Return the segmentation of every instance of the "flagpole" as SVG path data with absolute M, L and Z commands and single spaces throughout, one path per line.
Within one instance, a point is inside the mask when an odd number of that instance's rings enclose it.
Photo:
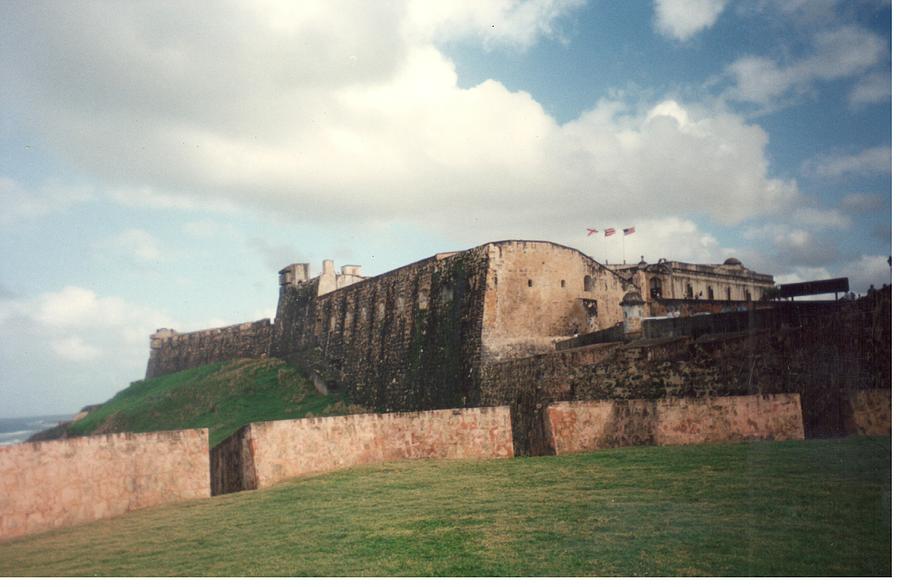
M 622 243 L 623 261 L 623 265 L 626 264 L 625 253 L 625 229 L 623 229 L 622 232 Z

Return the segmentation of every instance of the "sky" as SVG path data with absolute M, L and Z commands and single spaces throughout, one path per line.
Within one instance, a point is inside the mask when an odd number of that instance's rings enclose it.
M 506 239 L 552 240 L 608 262 L 667 259 L 716 264 L 731 256 L 781 282 L 848 276 L 854 291 L 890 282 L 891 216 L 891 8 L 888 0 L 487 0 L 440 2 L 429 0 L 293 0 L 113 2 L 14 0 L 5 3 L 0 30 L 0 418 L 74 411 L 107 398 L 145 374 L 150 334 L 162 326 L 188 331 L 275 316 L 278 270 L 293 262 L 360 264 L 369 276 L 439 253 Z M 586 227 L 618 229 L 616 237 L 586 236 Z M 621 228 L 637 229 L 623 241 Z

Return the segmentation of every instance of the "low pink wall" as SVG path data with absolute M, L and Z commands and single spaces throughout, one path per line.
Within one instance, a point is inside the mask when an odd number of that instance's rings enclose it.
M 557 454 L 581 452 L 604 448 L 645 444 L 669 445 L 731 442 L 759 439 L 784 440 L 805 438 L 799 394 L 716 397 L 705 399 L 678 398 L 658 400 L 606 400 L 554 403 L 548 406 L 546 414 L 551 444 Z
M 496 407 L 312 418 L 253 423 L 245 434 L 253 460 L 251 473 L 244 464 L 245 476 L 244 489 L 267 487 L 283 479 L 363 464 L 395 460 L 429 458 L 452 459 L 510 458 L 514 455 L 509 407 Z
M 113 516 L 137 509 L 169 502 L 210 496 L 208 438 L 207 429 L 194 429 L 141 434 L 123 433 L 30 443 L 0 447 L 0 540 L 50 529 Z
M 874 389 L 872 390 L 859 390 L 848 394 L 848 400 L 850 409 L 847 420 L 847 433 L 868 436 L 891 436 L 891 389 Z

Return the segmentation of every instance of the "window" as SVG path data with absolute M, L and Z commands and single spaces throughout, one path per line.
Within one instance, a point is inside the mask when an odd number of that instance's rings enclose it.
M 561 288 L 565 288 L 566 286 L 566 282 L 565 280 L 561 280 Z
M 529 278 L 527 283 L 529 288 L 533 286 L 533 281 L 530 279 Z
M 652 298 L 662 298 L 661 283 L 659 278 L 654 277 L 650 281 L 650 293 Z
M 711 286 L 708 286 L 707 289 L 707 297 L 709 300 L 713 300 L 714 298 L 714 294 L 713 290 Z
M 686 296 L 684 296 L 688 299 L 692 299 L 694 298 L 694 294 L 692 286 L 689 282 L 686 285 Z
M 745 298 L 748 302 L 752 301 L 752 297 L 751 293 L 749 289 L 745 289 Z
M 594 282 L 593 278 L 589 275 L 585 275 L 587 276 L 584 276 L 584 291 L 588 292 L 593 291 L 594 287 Z
M 730 286 L 728 287 L 726 287 L 726 297 L 729 302 L 732 298 L 731 296 L 732 294 Z

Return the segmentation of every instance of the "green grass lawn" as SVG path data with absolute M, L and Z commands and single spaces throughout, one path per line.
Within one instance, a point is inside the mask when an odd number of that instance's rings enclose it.
M 0 544 L 0 575 L 742 575 L 889 575 L 891 571 L 890 439 L 849 439 L 677 447 L 633 447 L 572 456 L 486 461 L 415 461 L 372 466 L 290 481 L 266 490 L 240 493 L 135 512 L 116 518 Z
M 240 359 L 207 365 L 134 383 L 80 421 L 73 423 L 67 430 L 70 435 L 118 432 L 146 432 L 190 428 L 208 428 L 210 432 L 210 445 L 214 446 L 244 425 L 252 422 L 322 415 L 339 415 L 363 410 L 344 404 L 337 395 L 324 396 L 317 393 L 310 382 L 293 367 L 278 359 Z

